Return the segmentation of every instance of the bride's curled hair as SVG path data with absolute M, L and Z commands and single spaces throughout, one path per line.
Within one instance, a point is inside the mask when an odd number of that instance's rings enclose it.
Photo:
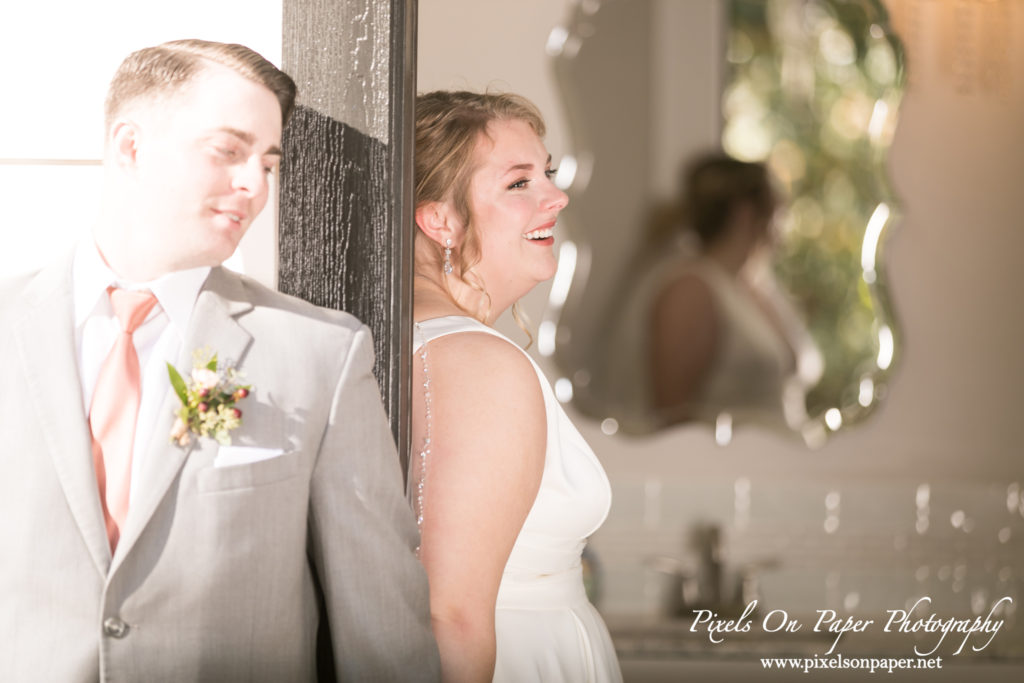
M 465 229 L 465 235 L 459 249 L 452 251 L 453 274 L 487 297 L 486 285 L 472 267 L 480 261 L 480 239 L 472 220 L 472 212 L 469 203 L 469 183 L 475 168 L 473 163 L 476 146 L 482 136 L 488 136 L 488 125 L 493 121 L 519 120 L 528 124 L 539 137 L 544 137 L 545 126 L 538 109 L 527 99 L 518 95 L 505 93 L 476 93 L 464 91 L 435 91 L 418 96 L 416 105 L 414 182 L 416 207 L 431 202 L 450 202 Z M 416 251 L 416 274 L 439 273 L 442 266 L 444 248 L 417 230 L 416 241 L 425 245 Z M 466 311 L 478 318 L 480 312 Z M 517 306 L 512 309 L 518 321 Z

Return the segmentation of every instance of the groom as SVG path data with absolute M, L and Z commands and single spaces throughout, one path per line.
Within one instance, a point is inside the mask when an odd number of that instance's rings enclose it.
M 351 682 L 437 680 L 437 653 L 430 629 L 425 576 L 414 554 L 417 530 L 403 496 L 398 462 L 372 373 L 372 347 L 368 329 L 346 313 L 324 310 L 272 291 L 220 267 L 268 200 L 268 178 L 279 162 L 282 128 L 293 106 L 295 86 L 288 76 L 246 47 L 188 39 L 145 49 L 128 57 L 116 74 L 107 97 L 102 213 L 93 231 L 71 254 L 35 275 L 0 283 L 0 355 L 4 364 L 0 407 L 0 681 L 300 681 L 316 679 L 318 657 L 332 664 L 337 677 Z M 173 388 L 168 363 L 183 377 Z

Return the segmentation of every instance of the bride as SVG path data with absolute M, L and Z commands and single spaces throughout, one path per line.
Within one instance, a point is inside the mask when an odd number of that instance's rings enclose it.
M 518 322 L 515 302 L 557 270 L 552 241 L 557 217 L 569 198 L 552 183 L 551 159 L 542 142 L 544 123 L 533 104 L 518 95 L 434 92 L 417 98 L 415 164 L 416 202 L 414 329 L 413 456 L 410 468 L 410 495 L 422 530 L 420 556 L 429 576 L 433 627 L 440 649 L 444 681 L 521 681 L 614 682 L 622 679 L 607 628 L 585 595 L 580 557 L 587 538 L 602 524 L 610 507 L 610 485 L 597 459 L 561 409 L 541 371 L 525 352 L 491 326 L 511 306 Z

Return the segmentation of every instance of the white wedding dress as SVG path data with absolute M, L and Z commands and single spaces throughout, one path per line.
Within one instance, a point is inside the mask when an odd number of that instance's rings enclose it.
M 547 451 L 539 491 L 510 554 L 498 590 L 495 619 L 497 648 L 494 681 L 499 683 L 615 683 L 623 681 L 613 646 L 604 622 L 585 594 L 580 557 L 588 537 L 601 526 L 610 509 L 611 491 L 607 477 L 595 455 L 558 404 L 550 385 L 531 357 L 543 394 L 547 418 Z M 414 348 L 445 335 L 462 332 L 483 332 L 497 336 L 520 348 L 497 331 L 469 317 L 449 316 L 420 322 Z

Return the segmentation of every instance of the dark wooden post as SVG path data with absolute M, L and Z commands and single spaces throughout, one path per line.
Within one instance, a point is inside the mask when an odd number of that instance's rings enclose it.
M 283 136 L 279 220 L 279 289 L 317 304 L 352 312 L 373 331 L 376 357 L 375 372 L 405 472 L 408 464 L 412 317 L 412 167 L 416 8 L 416 0 L 283 0 L 283 68 L 297 81 L 300 104 Z M 329 626 L 321 606 L 321 627 L 318 633 L 318 679 L 335 680 L 335 668 L 331 654 Z
M 317 304 L 352 312 L 372 329 L 375 341 L 376 375 L 405 471 L 408 457 L 411 350 L 412 266 L 412 173 L 416 0 L 283 0 L 283 67 L 299 85 L 299 106 L 284 135 L 281 175 L 279 244 L 279 289 Z

